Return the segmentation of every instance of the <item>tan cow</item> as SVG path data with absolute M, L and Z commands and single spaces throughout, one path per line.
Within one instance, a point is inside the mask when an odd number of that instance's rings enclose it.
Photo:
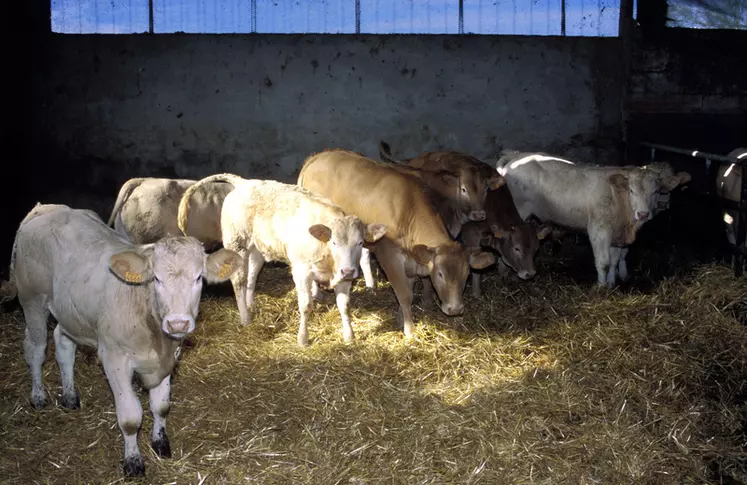
M 718 196 L 737 203 L 741 202 L 741 185 L 744 172 L 744 166 L 734 163 L 729 164 L 720 164 L 717 175 L 717 192 Z M 740 215 L 738 211 L 729 209 L 723 211 L 723 218 L 726 228 L 727 238 L 730 244 L 735 246 L 737 242 L 736 228 L 740 225 Z M 738 148 L 728 153 L 727 156 L 736 158 L 742 160 L 747 159 L 747 148 Z M 736 259 L 734 256 L 732 264 L 736 264 Z
M 480 252 L 479 248 L 465 248 L 451 238 L 441 219 L 429 202 L 417 179 L 400 173 L 388 166 L 348 150 L 334 149 L 312 155 L 305 160 L 298 178 L 298 184 L 333 201 L 348 213 L 357 215 L 364 222 L 381 221 L 388 227 L 387 233 L 372 248 L 394 291 L 399 303 L 398 319 L 407 337 L 411 337 L 413 332 L 412 305 L 413 293 L 412 288 L 416 277 L 429 277 L 441 302 L 440 308 L 447 315 L 458 315 L 464 312 L 463 293 L 470 266 L 477 268 L 487 267 L 495 261 L 493 254 Z
M 169 237 L 149 245 L 134 245 L 110 228 L 92 211 L 72 209 L 62 205 L 37 205 L 25 218 L 17 231 L 12 252 L 9 282 L 3 285 L 2 301 L 17 296 L 23 309 L 26 325 L 24 347 L 32 382 L 31 403 L 36 408 L 42 408 L 47 401 L 42 380 L 42 369 L 47 341 L 47 320 L 50 313 L 59 322 L 54 330 L 55 353 L 62 380 L 62 405 L 67 408 L 79 408 L 79 395 L 74 384 L 74 364 L 76 348 L 80 345 L 96 348 L 115 399 L 117 419 L 124 441 L 124 473 L 129 476 L 145 475 L 145 466 L 137 442 L 142 416 L 140 401 L 132 386 L 133 377 L 137 375 L 143 387 L 149 390 L 150 408 L 154 419 L 151 444 L 155 452 L 163 457 L 170 457 L 171 451 L 166 429 L 166 417 L 170 408 L 170 378 L 182 340 L 194 330 L 204 278 L 209 283 L 226 280 L 241 264 L 240 255 L 228 250 L 220 250 L 207 257 L 200 242 L 191 237 Z
M 348 308 L 352 280 L 358 276 L 357 268 L 364 242 L 374 243 L 386 233 L 387 227 L 373 222 L 365 226 L 358 217 L 348 215 L 331 202 L 297 186 L 270 180 L 248 180 L 232 174 L 218 174 L 201 180 L 186 191 L 179 205 L 179 226 L 185 233 L 191 194 L 205 184 L 227 181 L 236 187 L 225 199 L 221 216 L 222 236 L 225 246 L 244 256 L 246 265 L 232 277 L 232 281 L 242 324 L 250 324 L 257 276 L 266 261 L 280 261 L 290 264 L 294 282 L 297 290 L 300 315 L 300 324 L 297 338 L 299 345 L 308 346 L 307 322 L 311 309 L 311 298 L 318 295 L 320 283 L 334 290 L 339 311 L 341 315 L 344 340 L 347 344 L 354 339 Z
M 134 178 L 127 181 L 121 188 L 108 222 L 109 227 L 114 225 L 115 230 L 136 244 L 153 243 L 166 236 L 181 236 L 177 221 L 179 201 L 186 190 L 197 181 L 186 179 L 151 178 Z M 193 236 L 202 242 L 208 250 L 216 249 L 222 242 L 221 238 L 220 217 L 222 203 L 226 196 L 233 188 L 230 184 L 216 183 L 201 186 L 192 196 L 192 210 L 190 215 L 188 236 Z

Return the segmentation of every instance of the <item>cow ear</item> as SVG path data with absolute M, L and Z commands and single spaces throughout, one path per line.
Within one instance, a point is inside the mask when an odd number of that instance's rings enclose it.
M 679 185 L 684 184 L 690 181 L 691 177 L 689 173 L 684 171 L 682 172 L 678 172 L 676 175 L 664 177 L 661 181 L 660 185 L 664 190 L 671 191 Z
M 622 190 L 629 190 L 629 185 L 628 178 L 623 175 L 619 173 L 611 174 L 608 179 L 613 187 Z
M 231 250 L 223 248 L 207 256 L 205 264 L 205 273 L 204 271 L 205 280 L 209 283 L 217 283 L 225 281 L 243 265 L 243 258 L 237 253 Z
M 331 229 L 323 224 L 317 224 L 309 227 L 309 233 L 314 237 L 320 241 L 326 243 L 331 239 Z
M 127 283 L 139 285 L 147 282 L 151 280 L 153 276 L 150 259 L 138 252 L 128 250 L 117 253 L 111 256 L 109 262 L 109 268 L 118 278 Z
M 502 176 L 496 172 L 488 179 L 487 183 L 490 190 L 495 190 L 506 184 L 506 179 Z
M 366 227 L 365 240 L 366 242 L 373 243 L 377 241 L 387 233 L 387 227 L 383 224 L 371 223 Z
M 411 252 L 414 260 L 419 264 L 425 266 L 429 265 L 433 260 L 435 256 L 435 250 L 424 245 L 420 244 L 414 246 Z
M 508 230 L 501 226 L 497 224 L 490 224 L 490 230 L 493 236 L 494 237 L 500 239 L 504 239 L 508 237 L 511 229 Z
M 483 269 L 495 263 L 495 257 L 492 253 L 481 251 L 482 252 L 472 251 L 469 257 L 469 262 L 470 266 L 474 269 Z
M 550 225 L 545 224 L 537 227 L 537 239 L 542 240 L 546 237 L 551 233 L 553 229 Z

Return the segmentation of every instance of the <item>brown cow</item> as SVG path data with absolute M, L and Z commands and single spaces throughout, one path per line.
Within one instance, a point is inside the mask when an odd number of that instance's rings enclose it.
M 380 158 L 387 162 L 438 173 L 439 177 L 425 181 L 447 199 L 453 200 L 449 207 L 457 217 L 451 217 L 443 219 L 452 237 L 456 238 L 462 225 L 469 221 L 479 221 L 485 219 L 485 198 L 489 190 L 494 190 L 505 184 L 505 179 L 490 166 L 473 157 L 463 153 L 451 151 L 425 152 L 414 158 L 406 159 L 396 159 L 392 156 L 390 147 L 386 142 L 380 141 Z M 432 183 L 441 181 L 440 186 Z
M 536 273 L 534 263 L 534 258 L 539 246 L 539 241 L 548 235 L 552 227 L 546 224 L 535 226 L 523 220 L 519 215 L 508 187 L 501 187 L 500 189 L 489 192 L 486 201 L 486 210 L 487 216 L 485 221 L 469 222 L 464 226 L 460 235 L 460 239 L 465 246 L 487 246 L 492 248 L 500 254 L 502 263 L 516 272 L 521 279 L 531 279 Z M 480 286 L 480 275 L 472 271 L 472 292 L 474 297 L 479 297 L 481 293 Z
M 312 155 L 305 160 L 298 178 L 298 184 L 333 201 L 347 213 L 356 215 L 365 223 L 380 222 L 387 227 L 387 235 L 371 246 L 394 291 L 400 305 L 398 315 L 406 336 L 412 336 L 412 287 L 416 277 L 429 276 L 441 301 L 441 310 L 448 315 L 458 315 L 464 312 L 463 293 L 470 266 L 478 269 L 486 267 L 495 261 L 494 255 L 473 248 L 467 249 L 451 238 L 441 219 L 428 201 L 416 178 L 407 176 L 383 164 L 348 150 L 334 149 Z

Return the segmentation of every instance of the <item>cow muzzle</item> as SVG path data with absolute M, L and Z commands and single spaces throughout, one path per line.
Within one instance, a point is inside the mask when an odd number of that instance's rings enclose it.
M 354 279 L 357 275 L 357 268 L 352 267 L 354 268 L 341 268 L 340 271 L 340 278 L 343 280 L 350 280 Z
M 195 319 L 189 315 L 183 314 L 171 314 L 163 318 L 162 327 L 163 332 L 172 337 L 178 339 L 184 338 L 184 337 L 195 330 Z
M 650 213 L 651 212 L 645 211 L 636 211 L 635 214 L 635 220 L 640 221 L 644 221 L 648 220 Z
M 456 316 L 461 315 L 464 311 L 464 303 L 453 304 L 449 303 L 446 303 L 441 306 L 442 311 L 448 316 Z
M 486 219 L 486 211 L 484 210 L 474 210 L 469 213 L 468 217 L 470 221 L 482 221 Z
M 528 280 L 532 279 L 536 275 L 536 271 L 530 271 L 524 270 L 517 272 L 517 273 L 520 279 L 524 280 Z

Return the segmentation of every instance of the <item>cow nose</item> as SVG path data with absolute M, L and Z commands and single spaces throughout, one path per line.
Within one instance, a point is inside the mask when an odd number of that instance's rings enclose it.
M 342 268 L 340 271 L 341 277 L 344 279 L 353 279 L 355 276 L 356 269 L 354 268 Z
M 649 216 L 649 212 L 647 211 L 637 211 L 636 214 L 636 219 L 639 220 L 647 220 Z
M 486 212 L 483 210 L 472 210 L 469 215 L 469 219 L 472 221 L 482 221 L 486 219 Z
M 180 335 L 187 334 L 193 331 L 194 327 L 194 320 L 190 317 L 186 315 L 174 315 L 172 316 L 168 316 L 164 318 L 163 329 L 167 334 L 174 335 Z
M 443 310 L 446 315 L 451 316 L 461 315 L 464 310 L 464 306 L 462 303 L 456 304 L 447 304 L 442 305 Z
M 521 279 L 526 280 L 532 279 L 536 274 L 536 271 L 521 271 L 517 274 Z

